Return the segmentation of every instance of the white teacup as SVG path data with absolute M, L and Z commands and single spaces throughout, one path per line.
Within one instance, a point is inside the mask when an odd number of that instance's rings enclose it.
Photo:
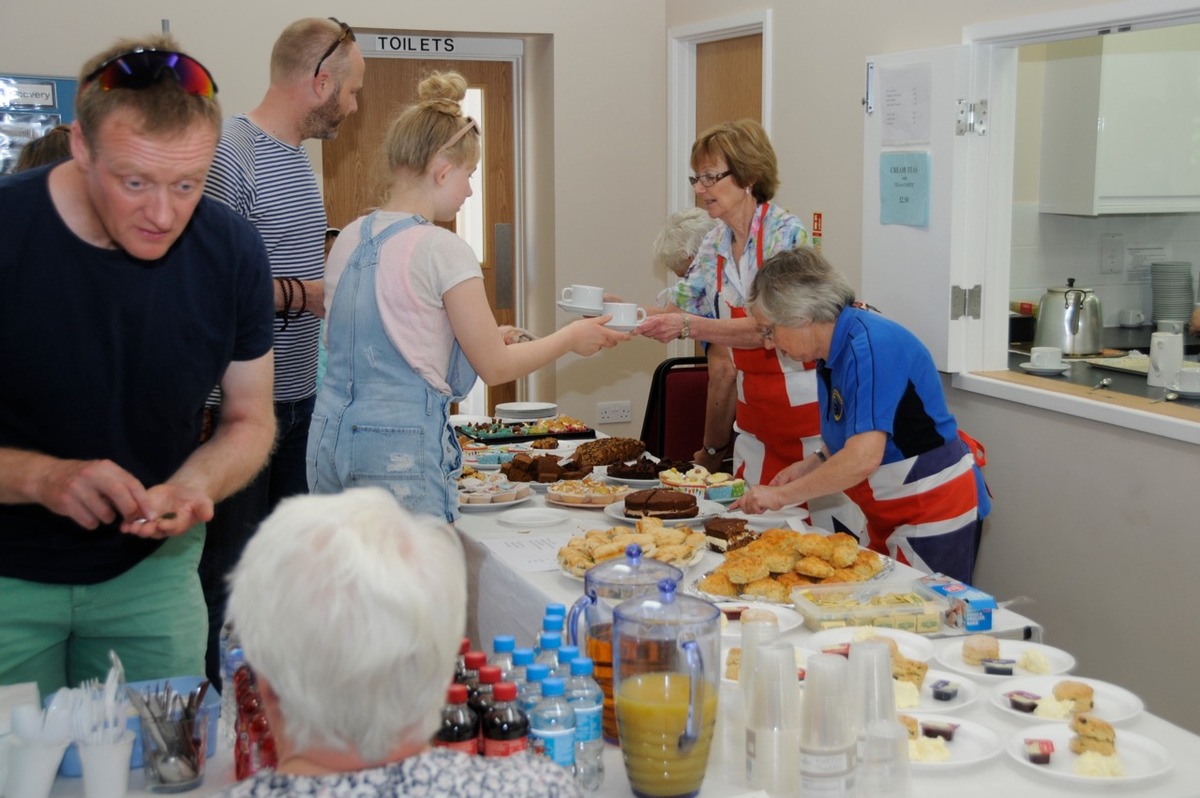
M 1177 390 L 1189 393 L 1200 393 L 1200 369 L 1191 368 L 1187 369 L 1180 369 L 1174 380 L 1169 386 L 1172 390 Z
M 607 326 L 616 326 L 631 327 L 642 323 L 646 317 L 646 310 L 634 303 L 621 303 L 605 302 L 603 306 L 603 314 L 611 314 L 612 318 Z
M 1031 364 L 1036 368 L 1054 368 L 1062 366 L 1062 350 L 1058 347 L 1053 347 L 1043 346 L 1031 348 Z
M 1121 327 L 1137 327 L 1141 326 L 1145 319 L 1143 311 L 1135 309 L 1121 309 L 1118 314 L 1118 320 Z
M 1168 333 L 1179 334 L 1183 333 L 1185 324 L 1184 320 L 1156 320 L 1156 331 L 1162 333 Z
M 563 289 L 561 296 L 563 301 L 579 308 L 590 309 L 598 309 L 603 305 L 604 291 L 602 287 L 575 284 Z
M 1175 382 L 1179 373 L 1182 369 L 1183 357 L 1183 348 L 1182 335 L 1163 332 L 1156 332 L 1151 335 L 1147 384 L 1153 387 L 1164 387 Z

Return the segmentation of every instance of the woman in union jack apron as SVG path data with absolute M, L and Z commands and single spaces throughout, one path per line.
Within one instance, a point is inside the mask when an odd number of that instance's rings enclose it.
M 763 261 L 778 252 L 807 244 L 808 235 L 799 219 L 771 202 L 779 183 L 775 153 L 762 127 L 751 119 L 717 125 L 699 135 L 691 151 L 691 165 L 697 176 L 690 178 L 699 203 L 719 223 L 705 238 L 686 275 L 673 288 L 672 302 L 681 312 L 652 316 L 637 332 L 665 342 L 675 338 L 691 338 L 729 347 L 736 370 L 736 438 L 734 446 L 735 473 L 749 484 L 768 483 L 780 470 L 821 447 L 817 386 L 812 363 L 797 362 L 765 347 L 754 321 L 746 315 L 746 294 Z M 821 499 L 823 510 L 810 506 L 814 526 L 856 532 L 861 528 L 861 516 L 843 496 L 837 511 L 831 511 L 839 502 Z M 721 450 L 727 441 L 705 441 Z
M 870 548 L 925 571 L 940 572 L 969 583 L 973 571 L 981 521 L 991 508 L 982 476 L 983 448 L 960 431 L 946 404 L 940 377 L 926 347 L 903 326 L 855 304 L 853 290 L 818 252 L 803 248 L 778 254 L 765 263 L 749 293 L 751 312 L 772 346 L 795 359 L 816 360 L 823 449 L 781 471 L 772 485 L 752 487 L 734 506 L 755 513 L 843 490 L 865 514 Z

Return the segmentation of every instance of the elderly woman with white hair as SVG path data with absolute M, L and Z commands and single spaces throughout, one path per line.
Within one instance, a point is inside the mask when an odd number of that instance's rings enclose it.
M 947 406 L 939 375 L 927 348 L 903 326 L 856 304 L 853 289 L 819 252 L 804 247 L 771 256 L 757 275 L 748 295 L 751 312 L 767 345 L 798 361 L 816 360 L 823 448 L 780 471 L 770 484 L 751 488 L 733 507 L 753 514 L 775 509 L 843 490 L 865 513 L 869 547 L 920 569 L 971 581 L 982 521 L 991 506 L 976 458 L 977 445 L 961 433 Z
M 364 798 L 418 795 L 579 796 L 570 773 L 541 757 L 483 758 L 429 746 L 452 677 L 465 620 L 467 589 L 463 553 L 453 529 L 411 515 L 383 488 L 359 488 L 332 495 L 294 497 L 281 503 L 253 536 L 231 578 L 229 614 L 237 628 L 247 660 L 255 672 L 264 708 L 277 744 L 278 766 L 226 789 L 225 796 L 261 798 L 302 794 Z

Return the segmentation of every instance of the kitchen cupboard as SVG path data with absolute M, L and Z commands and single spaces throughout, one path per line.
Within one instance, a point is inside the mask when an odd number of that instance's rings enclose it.
M 1200 42 L 1200 25 L 1181 26 L 1048 43 L 1046 52 L 1039 201 L 1040 212 L 1078 215 L 1200 212 L 1200 158 L 1195 157 L 1200 141 Z

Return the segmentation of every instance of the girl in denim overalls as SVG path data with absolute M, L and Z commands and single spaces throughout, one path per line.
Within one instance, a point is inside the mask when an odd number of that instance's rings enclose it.
M 450 404 L 465 397 L 478 375 L 490 385 L 506 383 L 542 367 L 569 352 L 587 356 L 630 337 L 603 326 L 610 316 L 579 320 L 544 338 L 507 345 L 487 301 L 480 264 L 467 242 L 430 222 L 452 221 L 471 191 L 470 180 L 480 158 L 480 126 L 462 115 L 459 104 L 468 84 L 458 73 L 436 73 L 424 79 L 419 88 L 420 101 L 402 110 L 391 122 L 384 142 L 392 180 L 384 207 L 346 226 L 333 247 L 326 269 L 328 364 L 313 416 L 307 451 L 308 483 L 314 493 L 332 493 L 351 486 L 380 485 L 390 490 L 406 509 L 451 521 L 458 517 L 454 479 L 461 471 L 461 450 L 448 421 Z

